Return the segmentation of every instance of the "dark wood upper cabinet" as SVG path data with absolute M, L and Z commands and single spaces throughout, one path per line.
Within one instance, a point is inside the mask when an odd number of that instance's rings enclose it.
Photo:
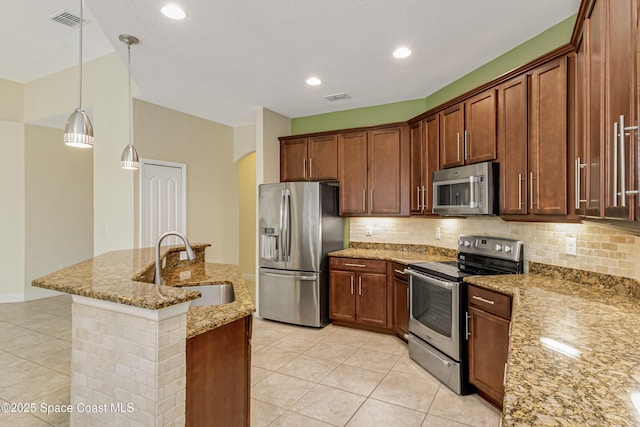
M 328 135 L 306 138 L 282 139 L 280 144 L 281 182 L 290 181 L 333 181 L 337 180 L 338 176 L 337 170 L 338 166 L 337 153 L 337 135 Z
M 534 69 L 530 77 L 530 97 L 528 159 L 529 212 L 533 214 L 562 215 L 567 214 L 567 95 L 567 56 Z
M 464 103 L 460 103 L 439 113 L 440 117 L 441 132 L 439 144 L 440 146 L 440 169 L 464 165 Z
M 339 136 L 338 145 L 338 176 L 340 184 L 340 215 L 375 215 L 379 216 L 408 215 L 409 211 L 409 145 L 406 126 L 394 126 L 362 132 L 346 133 Z
M 290 181 L 303 181 L 307 180 L 307 138 L 299 138 L 285 141 L 281 141 L 280 150 L 280 175 L 281 182 Z
M 412 125 L 410 129 L 411 161 L 410 187 L 411 207 L 411 215 L 432 215 L 432 195 L 433 173 L 439 169 L 440 158 L 439 160 L 440 117 L 437 113 Z
M 401 179 L 401 165 L 403 158 L 402 129 L 398 127 L 369 131 L 368 152 L 368 162 L 369 168 L 368 172 L 369 208 L 369 213 L 376 215 L 396 215 L 402 213 L 402 207 L 401 198 L 402 194 Z
M 576 48 L 576 109 L 575 120 L 576 128 L 575 181 L 576 185 L 575 210 L 584 217 L 630 220 L 637 218 L 638 194 L 638 158 L 637 131 L 633 128 L 638 125 L 637 51 L 638 41 L 638 0 L 597 0 L 591 3 L 584 16 L 584 21 L 580 23 L 582 36 Z
M 367 172 L 367 164 L 368 160 L 367 151 L 367 132 L 354 132 L 340 135 L 338 141 L 338 178 L 340 182 L 340 189 L 339 193 L 340 203 L 340 215 L 363 215 L 368 213 L 367 196 L 368 183 Z
M 337 135 L 327 135 L 329 136 L 313 137 L 308 139 L 308 175 L 310 181 L 324 181 L 337 180 L 338 176 L 338 164 L 337 155 L 338 151 L 337 144 Z
M 527 193 L 528 159 L 528 79 L 526 75 L 514 79 L 501 85 L 498 89 L 498 139 L 500 167 L 500 204 L 501 214 L 508 215 L 512 214 L 523 215 L 527 214 L 528 191 Z
M 471 98 L 465 101 L 465 122 L 464 147 L 464 160 L 465 164 L 479 163 L 479 162 L 495 160 L 497 156 L 496 131 L 496 112 L 497 98 L 495 89 L 490 89 Z
M 600 0 L 603 6 L 605 59 L 605 96 L 604 121 L 606 162 L 604 215 L 608 218 L 627 219 L 636 219 L 635 205 L 640 197 L 637 192 L 640 188 L 637 181 L 638 132 L 637 63 L 638 28 L 637 5 L 635 0 Z
M 497 159 L 496 113 L 497 98 L 495 89 L 489 89 L 445 110 L 440 113 L 441 134 L 440 143 L 440 167 L 445 168 Z

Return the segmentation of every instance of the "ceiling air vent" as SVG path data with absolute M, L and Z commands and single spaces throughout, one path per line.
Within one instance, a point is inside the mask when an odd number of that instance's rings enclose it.
M 350 96 L 348 94 L 344 93 L 339 93 L 335 94 L 329 95 L 323 97 L 324 100 L 329 101 L 333 101 L 350 98 Z
M 80 17 L 77 16 L 65 10 L 63 10 L 49 17 L 49 19 L 55 22 L 66 26 L 72 28 L 79 26 L 80 22 Z M 84 22 L 86 25 L 87 21 L 85 18 Z

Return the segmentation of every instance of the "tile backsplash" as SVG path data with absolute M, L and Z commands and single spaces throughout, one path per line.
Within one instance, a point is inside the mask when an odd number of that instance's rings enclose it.
M 576 224 L 507 222 L 495 217 L 469 218 L 464 219 L 452 218 L 355 218 L 350 218 L 350 241 L 411 244 L 424 244 L 455 249 L 459 234 L 477 234 L 516 239 L 525 241 L 525 262 L 530 261 L 631 278 L 640 280 L 640 237 L 625 231 L 602 225 L 591 223 Z M 577 256 L 565 254 L 566 237 L 575 237 L 577 241 Z M 436 239 L 436 230 L 440 228 L 440 239 Z M 366 236 L 367 226 L 371 229 L 371 236 Z

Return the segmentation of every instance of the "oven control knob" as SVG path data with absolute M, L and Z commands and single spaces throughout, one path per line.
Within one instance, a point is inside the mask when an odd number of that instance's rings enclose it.
M 502 245 L 498 244 L 496 244 L 495 247 L 495 251 L 501 251 L 502 249 Z
M 508 253 L 511 252 L 512 248 L 511 246 L 505 245 L 504 248 L 504 252 Z
M 469 247 L 471 245 L 470 241 L 464 241 L 464 245 L 465 247 Z

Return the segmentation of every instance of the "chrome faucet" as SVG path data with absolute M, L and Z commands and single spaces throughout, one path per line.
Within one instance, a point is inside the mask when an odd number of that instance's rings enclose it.
M 154 283 L 160 285 L 164 283 L 161 276 L 161 268 L 160 249 L 161 243 L 167 236 L 174 235 L 182 239 L 184 243 L 186 248 L 187 256 L 188 260 L 193 261 L 196 257 L 194 252 L 186 236 L 176 231 L 170 231 L 166 232 L 159 237 L 156 243 L 155 260 L 155 272 Z

